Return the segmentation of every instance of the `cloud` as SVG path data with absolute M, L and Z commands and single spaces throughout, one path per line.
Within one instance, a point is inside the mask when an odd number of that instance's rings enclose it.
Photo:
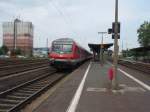
M 49 38 L 49 44 L 53 40 L 57 38 L 65 37 L 69 37 L 74 39 L 85 47 L 88 48 L 87 44 L 90 42 L 96 43 L 100 43 L 101 38 L 97 31 L 107 31 L 107 29 L 111 27 L 111 25 L 114 20 L 114 0 L 88 0 L 90 1 L 84 0 L 43 0 L 45 1 L 39 0 L 0 0 L 0 9 L 1 15 L 0 22 L 7 21 L 12 21 L 15 17 L 20 16 L 23 21 L 32 21 L 34 25 L 34 46 L 39 47 L 46 46 L 46 38 Z M 134 47 L 138 46 L 137 40 L 137 36 L 136 31 L 139 26 L 144 20 L 150 20 L 149 14 L 150 15 L 149 11 L 150 9 L 147 4 L 144 8 L 145 4 L 139 5 L 142 2 L 139 0 L 119 0 L 119 20 L 121 23 L 121 41 L 127 42 L 133 44 L 128 47 Z M 110 35 L 104 35 L 109 38 L 104 38 L 104 42 L 113 42 Z M 2 37 L 2 29 L 0 33 Z M 136 43 L 131 43 L 134 41 Z M 144 0 L 147 1 L 149 0 Z

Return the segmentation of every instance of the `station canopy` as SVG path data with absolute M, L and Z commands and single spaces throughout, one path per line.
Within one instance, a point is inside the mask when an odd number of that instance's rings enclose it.
M 92 52 L 93 51 L 99 53 L 101 48 L 101 44 L 89 44 L 88 45 Z M 113 43 L 108 43 L 110 44 L 102 44 L 103 45 L 103 49 L 106 50 L 112 46 L 113 46 Z

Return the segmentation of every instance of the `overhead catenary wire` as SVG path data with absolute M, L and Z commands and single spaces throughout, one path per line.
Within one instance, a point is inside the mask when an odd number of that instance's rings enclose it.
M 78 36 L 77 34 L 76 31 L 74 31 L 74 29 L 72 28 L 72 25 L 70 24 L 71 19 L 70 18 L 68 15 L 66 16 L 66 15 L 65 13 L 64 10 L 62 10 L 62 8 L 60 7 L 60 5 L 56 5 L 56 3 L 55 4 L 53 0 L 50 0 L 50 3 L 53 5 L 54 8 L 56 9 L 59 14 L 62 18 L 64 20 L 65 23 L 69 27 L 69 29 L 72 33 Z M 64 8 L 63 9 L 64 9 Z
M 65 24 L 68 26 L 69 32 L 73 32 L 71 33 L 76 37 L 81 37 L 81 36 L 77 34 L 79 33 L 75 30 L 74 29 L 72 25 L 71 24 L 72 20 L 68 13 L 67 14 L 67 10 L 66 12 L 65 9 L 61 4 L 60 6 L 60 2 L 57 2 L 57 5 L 56 2 L 54 2 L 54 0 L 51 0 L 50 1 L 51 5 L 53 6 L 62 18 Z M 84 36 L 83 38 L 79 38 L 80 40 L 78 41 L 82 46 L 86 40 Z M 88 46 L 85 47 L 88 49 Z M 56 0 L 55 0 L 55 1 L 58 1 Z

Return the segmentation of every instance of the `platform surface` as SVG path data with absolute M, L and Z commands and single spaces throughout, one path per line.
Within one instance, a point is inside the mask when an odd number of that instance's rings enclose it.
M 87 62 L 80 67 L 71 74 L 70 73 L 70 78 L 66 81 L 43 103 L 34 111 L 37 112 L 149 112 L 150 110 L 150 98 L 149 81 L 143 81 L 145 77 L 145 80 L 149 80 L 150 78 L 146 79 L 147 76 L 142 76 L 142 81 L 141 79 L 142 84 L 134 80 L 136 79 L 139 81 L 141 80 L 137 78 L 141 77 L 140 76 L 136 78 L 136 75 L 135 73 L 130 71 L 130 73 L 126 72 L 127 69 L 121 67 L 118 71 L 118 82 L 120 86 L 121 90 L 115 91 L 110 89 L 111 85 L 111 83 L 108 77 L 108 70 L 111 66 L 111 64 L 107 63 L 106 63 L 102 66 L 101 67 L 100 63 L 94 62 Z M 129 73 L 127 74 L 133 76 L 134 79 L 128 77 L 123 73 L 121 72 Z M 83 86 L 83 90 L 81 86 L 81 84 Z M 83 85 L 80 83 L 83 82 Z M 87 76 L 85 76 L 86 74 L 87 72 Z M 83 81 L 84 79 L 85 77 L 85 81 Z M 145 85 L 141 85 L 144 83 Z M 86 69 L 89 68 L 89 70 Z M 146 84 L 147 87 L 145 87 Z M 133 75 L 131 74 L 134 73 Z M 81 90 L 78 89 L 80 88 Z

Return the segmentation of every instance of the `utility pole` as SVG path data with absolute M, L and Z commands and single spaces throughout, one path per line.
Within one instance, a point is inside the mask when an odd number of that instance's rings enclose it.
M 122 50 L 123 52 L 123 48 L 124 46 L 123 43 L 124 45 L 123 41 L 122 39 Z
M 115 0 L 115 24 L 114 39 L 114 56 L 113 63 L 114 67 L 113 65 L 114 73 L 114 77 L 112 81 L 112 87 L 113 89 L 117 89 L 118 87 L 117 71 L 118 61 L 118 52 L 119 48 L 118 43 L 118 36 L 119 38 L 118 31 L 118 0 Z
M 17 29 L 16 24 L 16 18 L 14 21 L 14 34 L 13 47 L 14 52 L 16 48 L 16 43 L 17 33 L 16 35 L 17 31 L 16 27 Z
M 46 41 L 47 53 L 49 52 L 48 49 L 48 39 L 47 37 Z
M 97 33 L 102 35 L 101 41 L 100 52 L 100 59 L 102 65 L 103 63 L 103 47 L 104 49 L 103 40 L 103 35 L 107 33 L 108 32 L 99 32 Z

